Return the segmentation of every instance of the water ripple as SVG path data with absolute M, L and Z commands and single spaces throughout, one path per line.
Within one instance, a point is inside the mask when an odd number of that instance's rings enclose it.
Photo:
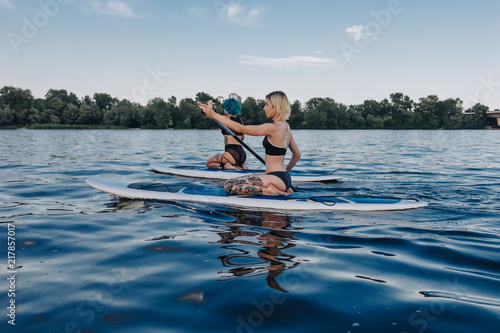
M 475 304 L 492 306 L 496 307 L 500 307 L 500 301 L 483 298 L 475 297 L 464 295 L 456 294 L 447 292 L 433 291 L 422 291 L 421 294 L 427 297 L 436 297 L 449 299 L 461 301 Z

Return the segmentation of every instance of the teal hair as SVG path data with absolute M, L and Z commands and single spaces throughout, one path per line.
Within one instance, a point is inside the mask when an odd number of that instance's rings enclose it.
M 238 116 L 241 115 L 241 106 L 239 102 L 235 99 L 234 98 L 230 98 L 225 100 L 222 105 L 225 111 L 229 114 L 234 116 Z

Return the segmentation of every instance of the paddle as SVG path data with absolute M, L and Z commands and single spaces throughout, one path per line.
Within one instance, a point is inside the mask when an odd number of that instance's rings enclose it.
M 213 118 L 210 118 L 213 120 L 224 130 L 230 135 L 234 138 L 244 147 L 251 153 L 261 162 L 265 165 L 265 160 L 263 159 L 244 142 L 231 130 L 229 128 Z M 297 189 L 292 186 L 289 187 L 295 192 L 298 192 Z
M 338 168 L 333 171 L 329 173 L 331 174 L 328 175 L 331 175 L 337 171 L 342 169 L 343 168 Z
M 218 121 L 216 119 L 212 118 L 221 128 L 234 138 L 244 147 L 251 153 L 261 162 L 265 165 L 265 160 L 263 159 L 244 142 L 231 130 L 227 127 Z

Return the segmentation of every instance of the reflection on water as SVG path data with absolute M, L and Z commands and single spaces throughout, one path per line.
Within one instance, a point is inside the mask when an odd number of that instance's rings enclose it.
M 205 301 L 204 298 L 204 291 L 194 290 L 187 293 L 178 297 L 177 296 L 177 300 L 181 302 L 196 303 L 200 303 Z
M 145 202 L 140 200 L 135 200 L 123 198 L 114 198 L 117 200 L 108 204 L 107 207 L 112 208 L 113 212 L 117 213 L 130 210 L 134 210 L 146 207 Z
M 296 246 L 293 236 L 296 232 L 291 228 L 292 223 L 297 223 L 301 221 L 301 217 L 272 212 L 255 212 L 232 210 L 220 210 L 218 213 L 232 217 L 231 221 L 221 226 L 212 225 L 220 239 L 215 243 L 224 244 L 220 247 L 230 252 L 218 257 L 225 270 L 217 272 L 223 277 L 222 281 L 243 277 L 252 277 L 266 274 L 266 278 L 268 286 L 282 292 L 289 292 L 280 286 L 275 278 L 285 271 L 296 267 L 301 263 L 294 260 L 295 256 L 285 252 Z M 149 202 L 119 198 L 115 198 L 116 200 L 107 204 L 107 207 L 112 208 L 113 212 L 121 212 L 132 210 L 138 213 L 143 213 L 156 207 L 160 208 L 167 204 L 183 209 L 190 206 L 183 203 L 167 202 Z M 153 245 L 145 248 L 153 252 L 179 252 L 185 250 L 162 245 Z M 176 235 L 169 234 L 154 237 L 148 241 L 154 241 L 174 239 Z M 168 214 L 167 218 L 180 216 L 180 214 Z M 215 215 L 212 210 L 209 215 Z M 197 209 L 198 214 L 201 209 Z
M 231 252 L 219 257 L 223 266 L 229 269 L 219 272 L 224 278 L 248 277 L 267 274 L 266 279 L 270 287 L 283 292 L 288 292 L 279 285 L 275 278 L 284 271 L 298 266 L 300 263 L 293 260 L 296 256 L 285 253 L 287 250 L 296 246 L 293 236 L 296 232 L 288 230 L 292 222 L 296 222 L 301 218 L 293 217 L 282 214 L 270 212 L 255 212 L 251 214 L 241 211 L 224 211 L 229 215 L 236 217 L 236 222 L 227 225 L 228 230 L 218 233 L 221 239 L 217 243 L 226 244 L 221 247 Z M 259 227 L 249 229 L 245 226 Z

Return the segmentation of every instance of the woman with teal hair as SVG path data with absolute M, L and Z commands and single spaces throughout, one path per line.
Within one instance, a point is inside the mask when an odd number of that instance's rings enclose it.
M 223 129 L 221 131 L 224 137 L 225 153 L 213 156 L 207 160 L 206 165 L 208 168 L 219 169 L 248 169 L 245 163 L 246 159 L 246 154 L 239 142 Z M 229 98 L 231 99 L 226 99 L 222 105 L 224 109 L 224 116 L 232 121 L 242 124 L 242 121 L 240 117 L 241 113 L 241 105 L 235 98 Z M 234 132 L 242 141 L 244 138 L 244 134 Z M 207 104 L 213 108 L 214 103 L 211 99 Z

